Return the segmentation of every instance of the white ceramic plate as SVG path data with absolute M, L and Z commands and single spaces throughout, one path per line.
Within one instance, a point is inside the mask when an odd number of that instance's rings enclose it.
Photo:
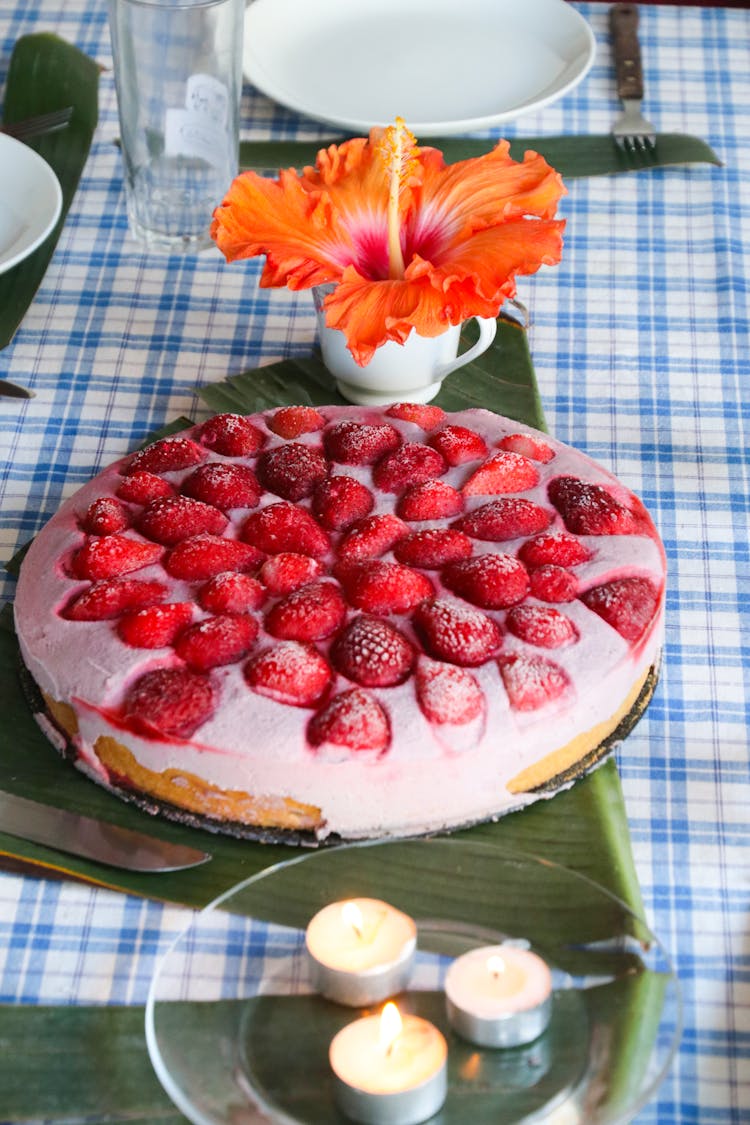
M 0 134 L 0 274 L 13 267 L 35 250 L 48 235 L 59 218 L 62 206 L 62 192 L 56 175 L 47 163 L 32 149 L 11 137 Z
M 291 109 L 328 123 L 359 131 L 403 117 L 417 137 L 480 130 L 500 124 L 558 99 L 582 80 L 593 62 L 596 42 L 586 21 L 563 0 L 314 0 L 253 0 L 246 11 L 243 62 L 246 78 L 267 96 Z

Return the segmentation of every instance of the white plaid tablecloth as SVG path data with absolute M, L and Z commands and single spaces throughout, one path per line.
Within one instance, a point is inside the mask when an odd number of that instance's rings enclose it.
M 750 849 L 748 763 L 750 680 L 748 501 L 750 182 L 750 12 L 739 8 L 642 7 L 640 13 L 649 116 L 662 131 L 697 133 L 713 146 L 725 164 L 571 181 L 561 209 L 568 222 L 563 263 L 519 284 L 519 296 L 532 310 L 530 342 L 549 428 L 610 468 L 646 500 L 665 541 L 670 566 L 665 667 L 656 697 L 619 757 L 638 870 L 650 923 L 675 959 L 685 998 L 685 1029 L 680 1052 L 664 1084 L 638 1123 L 716 1125 L 750 1120 Z M 9 558 L 78 486 L 157 427 L 178 415 L 205 413 L 192 389 L 269 360 L 311 352 L 315 319 L 309 295 L 257 290 L 260 262 L 227 266 L 217 251 L 184 258 L 142 253 L 127 235 L 112 72 L 106 70 L 100 81 L 100 120 L 87 166 L 47 275 L 12 344 L 0 353 L 0 375 L 33 388 L 37 396 L 26 404 L 0 398 L 0 557 Z M 78 885 L 0 874 L 0 1002 L 143 1004 L 158 955 L 187 922 L 191 912 Z M 107 66 L 110 52 L 105 0 L 0 0 L 0 88 L 16 38 L 36 30 L 55 31 Z M 579 4 L 599 40 L 598 58 L 585 82 L 563 100 L 514 124 L 506 133 L 606 132 L 617 109 L 604 5 Z M 242 107 L 245 137 L 316 138 L 331 132 L 284 110 L 246 88 Z

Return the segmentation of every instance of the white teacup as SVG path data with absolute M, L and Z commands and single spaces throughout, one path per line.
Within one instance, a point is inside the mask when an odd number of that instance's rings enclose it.
M 447 375 L 475 359 L 489 347 L 496 334 L 496 319 L 476 317 L 479 327 L 479 340 L 459 357 L 458 350 L 462 325 L 453 326 L 437 337 L 421 337 L 413 329 L 404 344 L 389 341 L 379 347 L 368 364 L 361 366 L 356 363 L 346 345 L 344 333 L 326 326 L 322 302 L 328 289 L 313 289 L 323 361 L 335 379 L 340 393 L 349 401 L 358 405 L 379 406 L 398 401 L 427 403 L 438 393 L 442 381 Z

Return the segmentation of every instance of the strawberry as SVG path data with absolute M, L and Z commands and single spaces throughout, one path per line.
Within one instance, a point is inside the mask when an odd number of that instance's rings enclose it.
M 176 654 L 196 671 L 204 671 L 236 662 L 246 655 L 257 637 L 259 626 L 254 617 L 246 615 L 223 615 L 211 617 L 190 626 L 180 633 L 174 645 Z
M 324 657 L 311 645 L 288 640 L 254 655 L 245 666 L 244 673 L 247 684 L 257 693 L 271 698 L 281 703 L 304 707 L 314 706 L 328 691 L 332 677 L 332 672 Z
M 74 598 L 61 613 L 67 620 L 84 621 L 108 620 L 117 617 L 124 612 L 156 604 L 162 601 L 167 596 L 168 587 L 162 582 L 123 578 L 114 578 L 96 583 Z
M 439 569 L 445 564 L 467 558 L 472 554 L 473 547 L 472 542 L 464 533 L 450 528 L 435 528 L 414 533 L 399 541 L 394 548 L 394 555 L 399 562 L 428 569 Z
M 315 489 L 312 501 L 312 510 L 323 528 L 330 530 L 344 530 L 356 521 L 368 515 L 374 506 L 374 499 L 367 487 L 355 478 L 342 475 L 334 475 L 319 483 Z
M 281 639 L 303 641 L 319 640 L 328 637 L 340 627 L 346 615 L 347 607 L 338 586 L 330 582 L 315 582 L 303 586 L 289 594 L 270 609 L 265 618 L 265 628 L 271 635 Z
M 290 552 L 283 552 L 265 560 L 258 575 L 270 593 L 274 595 L 286 595 L 319 576 L 324 569 L 321 563 L 309 556 Z
M 354 523 L 344 535 L 337 548 L 338 557 L 344 560 L 351 560 L 375 558 L 390 550 L 394 544 L 409 534 L 409 526 L 390 512 L 379 515 L 369 516 Z
M 214 535 L 220 535 L 228 524 L 227 517 L 217 509 L 212 506 L 188 497 L 176 496 L 156 499 L 145 508 L 136 521 L 136 528 L 146 537 L 168 546 L 204 532 Z
M 312 494 L 317 483 L 325 479 L 327 472 L 327 464 L 323 455 L 312 447 L 299 443 L 290 442 L 276 447 L 262 454 L 258 462 L 258 478 L 265 488 L 286 500 L 297 501 Z
M 572 621 L 556 609 L 547 606 L 521 605 L 510 609 L 506 616 L 506 627 L 513 634 L 529 644 L 545 648 L 558 648 L 578 640 L 578 630 Z
M 403 520 L 416 521 L 439 519 L 456 515 L 464 509 L 464 499 L 461 493 L 445 482 L 438 480 L 431 480 L 411 487 L 397 501 L 396 512 Z
M 237 614 L 260 608 L 265 599 L 266 592 L 258 580 L 244 573 L 230 571 L 217 574 L 198 590 L 197 599 L 202 608 L 213 614 L 233 613 Z
M 651 580 L 640 576 L 632 576 L 610 581 L 590 589 L 580 596 L 585 605 L 598 615 L 627 640 L 633 643 L 639 640 L 653 619 L 658 606 L 659 592 Z
M 209 679 L 186 668 L 160 668 L 143 674 L 129 689 L 124 704 L 125 717 L 132 727 L 152 735 L 154 731 L 163 736 L 189 738 L 199 726 L 209 718 L 215 708 L 215 691 Z
M 526 570 L 518 560 L 507 554 L 483 554 L 447 565 L 442 574 L 443 582 L 452 591 L 473 604 L 492 609 L 506 608 L 523 600 L 529 590 L 529 579 Z
M 209 579 L 225 571 L 248 571 L 257 566 L 264 558 L 263 554 L 250 544 L 209 534 L 200 534 L 182 541 L 169 551 L 163 566 L 175 578 L 192 581 Z
M 554 564 L 561 567 L 573 566 L 588 560 L 591 556 L 591 552 L 578 538 L 561 530 L 551 530 L 525 542 L 518 551 L 518 556 L 528 567 L 540 567 L 547 564 Z
M 331 660 L 338 671 L 349 679 L 361 685 L 371 687 L 387 687 L 402 683 L 408 678 L 415 656 L 413 647 L 406 637 L 388 621 L 373 616 L 359 615 L 349 623 L 336 640 L 331 650 Z
M 446 416 L 443 409 L 434 405 L 411 403 L 395 403 L 385 411 L 386 415 L 415 424 L 426 430 L 432 429 L 442 424 Z
M 121 639 L 130 647 L 153 649 L 171 645 L 178 634 L 192 619 L 192 605 L 186 601 L 181 603 L 167 603 L 124 614 L 117 623 L 117 631 Z
M 486 495 L 497 495 L 523 491 L 534 487 L 539 481 L 539 473 L 531 461 L 517 453 L 501 451 L 491 455 L 472 475 L 463 486 L 462 490 L 465 496 Z
M 145 471 L 157 474 L 184 469 L 199 463 L 206 457 L 205 451 L 198 445 L 186 437 L 162 438 L 136 453 L 129 462 L 125 471 L 126 477 L 138 472 Z
M 139 570 L 157 561 L 162 553 L 162 548 L 156 544 L 130 538 L 117 534 L 88 538 L 84 546 L 75 552 L 72 559 L 71 570 L 76 577 L 97 580 L 109 578 Z
M 498 658 L 498 664 L 511 707 L 516 710 L 525 712 L 535 710 L 565 693 L 569 687 L 569 680 L 563 669 L 544 656 L 513 653 Z
M 555 451 L 542 439 L 535 435 L 523 433 L 514 433 L 506 436 L 498 443 L 498 447 L 502 450 L 519 454 L 529 459 L 542 463 L 547 463 L 555 457 Z
M 320 711 L 313 716 L 308 725 L 308 739 L 314 747 L 327 743 L 346 748 L 355 752 L 368 751 L 384 752 L 390 743 L 390 724 L 386 712 L 373 696 L 359 688 L 353 688 L 338 694 Z
M 474 538 L 486 541 L 501 542 L 537 533 L 549 526 L 552 516 L 546 510 L 526 499 L 515 497 L 492 500 L 457 520 L 452 526 Z
M 396 428 L 388 424 L 373 425 L 350 421 L 342 421 L 333 425 L 324 432 L 324 442 L 326 454 L 330 460 L 349 465 L 371 465 L 381 457 L 401 444 L 401 436 Z
M 550 482 L 548 490 L 549 499 L 561 515 L 568 530 L 579 535 L 612 535 L 635 534 L 638 530 L 638 522 L 632 513 L 601 485 L 584 482 L 575 477 L 561 476 Z
M 474 676 L 464 668 L 423 658 L 418 666 L 415 679 L 416 694 L 419 705 L 425 716 L 430 722 L 438 724 L 465 724 L 472 721 L 484 712 L 485 706 L 484 695 Z
M 277 410 L 271 417 L 266 419 L 266 423 L 273 432 L 285 439 L 293 439 L 305 433 L 318 431 L 325 426 L 325 417 L 313 408 L 308 406 L 289 406 Z
M 112 497 L 101 497 L 94 501 L 88 508 L 81 521 L 82 530 L 90 534 L 100 536 L 108 535 L 126 529 L 130 523 L 130 516 L 124 505 Z
M 485 457 L 487 453 L 487 445 L 480 435 L 468 428 L 458 425 L 451 424 L 446 426 L 440 431 L 429 439 L 429 444 L 441 453 L 447 463 L 451 466 L 455 466 Z
M 414 613 L 413 622 L 428 653 L 437 659 L 461 666 L 472 666 L 484 663 L 501 646 L 501 632 L 497 623 L 484 614 L 462 602 L 444 598 L 437 598 L 420 604 Z
M 248 518 L 240 531 L 243 541 L 251 543 L 268 554 L 276 554 L 289 551 L 309 555 L 316 558 L 326 554 L 330 546 L 328 537 L 307 511 L 288 502 L 278 502 L 265 507 Z
M 155 473 L 145 470 L 139 470 L 124 478 L 116 490 L 116 495 L 124 500 L 142 505 L 146 505 L 157 498 L 174 495 L 175 490 L 169 481 Z
M 335 569 L 336 576 L 342 584 L 349 603 L 355 608 L 374 614 L 405 613 L 435 592 L 432 583 L 427 577 L 408 567 L 400 564 L 378 560 L 363 560 L 365 561 L 340 563 Z
M 215 416 L 202 425 L 200 431 L 200 441 L 214 451 L 224 456 L 233 457 L 252 456 L 261 448 L 265 441 L 265 435 L 245 416 L 232 413 L 223 413 Z
M 403 492 L 408 486 L 418 484 L 442 475 L 447 469 L 446 463 L 441 454 L 424 444 L 412 442 L 403 445 L 398 449 L 384 456 L 375 466 L 373 472 L 373 481 L 382 491 L 396 493 Z
M 223 462 L 214 462 L 200 466 L 183 481 L 181 491 L 185 495 L 212 505 L 222 511 L 233 508 L 252 508 L 257 506 L 261 492 L 260 486 L 254 473 L 248 466 Z
M 578 581 L 575 575 L 562 567 L 552 564 L 548 564 L 531 570 L 529 574 L 530 592 L 534 597 L 544 602 L 563 603 L 573 601 L 577 595 L 578 589 Z

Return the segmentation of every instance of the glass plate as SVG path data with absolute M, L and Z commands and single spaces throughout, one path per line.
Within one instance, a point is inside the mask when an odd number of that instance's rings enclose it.
M 152 981 L 146 1011 L 146 1035 L 151 1060 L 166 1092 L 190 1121 L 202 1125 L 248 1125 L 271 1121 L 294 1125 L 342 1125 L 344 1119 L 334 1105 L 327 1053 L 332 1036 L 361 1013 L 315 996 L 308 983 L 304 947 L 304 930 L 314 914 L 329 902 L 358 896 L 380 898 L 416 918 L 418 930 L 418 958 L 409 990 L 399 997 L 400 1008 L 425 1016 L 441 1028 L 449 1042 L 448 1097 L 435 1125 L 508 1125 L 512 1122 L 601 1125 L 630 1120 L 652 1095 L 672 1059 L 681 1031 L 679 986 L 667 954 L 644 922 L 598 884 L 553 863 L 479 842 L 440 839 L 353 845 L 300 856 L 250 878 L 223 894 L 197 916 L 167 952 Z M 553 1018 L 545 1035 L 530 1045 L 510 1050 L 479 1049 L 458 1039 L 447 1026 L 441 985 L 450 959 L 474 947 L 505 939 L 527 942 L 551 964 L 554 984 Z

